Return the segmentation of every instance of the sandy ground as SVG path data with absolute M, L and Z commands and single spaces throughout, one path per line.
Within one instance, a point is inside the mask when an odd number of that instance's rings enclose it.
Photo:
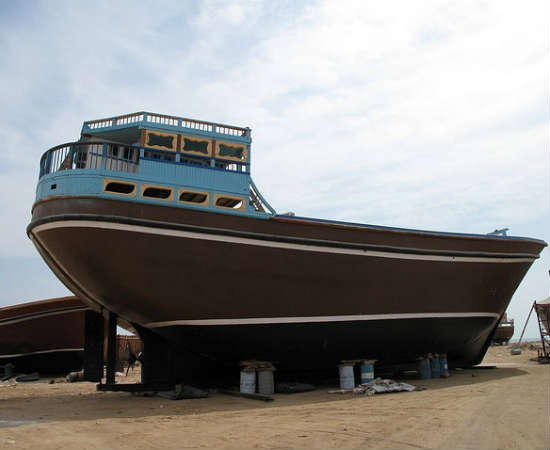
M 449 379 L 406 380 L 413 384 L 427 387 L 424 391 L 376 395 L 369 397 L 352 394 L 329 394 L 326 387 L 300 394 L 274 394 L 275 400 L 269 403 L 214 393 L 209 398 L 173 401 L 157 397 L 138 397 L 125 393 L 103 393 L 95 391 L 95 384 L 57 382 L 49 385 L 49 379 L 0 387 L 0 448 L 87 449 L 221 448 L 232 449 L 267 448 L 401 449 L 435 448 L 458 449 L 549 449 L 549 366 L 529 361 L 537 353 L 525 349 L 521 356 L 510 356 L 510 347 L 491 347 L 483 364 L 496 364 L 496 369 L 452 371 Z

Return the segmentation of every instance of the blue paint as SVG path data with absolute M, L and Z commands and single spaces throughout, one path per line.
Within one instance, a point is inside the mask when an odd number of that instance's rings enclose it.
M 433 355 L 430 361 L 431 374 L 432 378 L 439 378 L 440 376 L 440 363 L 439 356 L 437 355 Z
M 80 141 L 56 146 L 47 151 L 41 158 L 39 180 L 36 191 L 36 200 L 59 196 L 94 196 L 141 203 L 168 205 L 180 208 L 210 210 L 224 214 L 246 215 L 255 217 L 266 218 L 275 213 L 255 187 L 250 175 L 251 137 L 250 129 L 180 118 L 162 116 L 154 113 L 142 112 L 118 117 L 85 122 L 82 128 L 82 134 L 95 137 L 91 141 L 88 137 Z M 205 137 L 211 139 L 213 152 L 212 156 L 203 156 L 113 142 L 136 140 L 144 129 L 155 130 L 188 136 Z M 214 154 L 214 141 L 236 143 L 246 146 L 247 161 L 235 161 L 224 158 L 216 158 Z M 169 201 L 158 199 L 141 197 L 140 184 L 147 184 L 174 189 L 173 200 Z M 105 179 L 117 181 L 130 181 L 137 184 L 135 196 L 123 195 L 103 191 Z M 206 206 L 179 202 L 177 196 L 179 188 L 209 193 L 210 201 Z M 217 207 L 212 202 L 216 194 L 242 198 L 245 206 L 242 210 Z M 259 211 L 248 201 L 252 191 L 268 211 Z M 171 123 L 152 122 L 151 119 L 171 121 Z M 111 142 L 99 141 L 103 137 Z
M 417 359 L 417 369 L 419 376 L 420 379 L 429 379 L 432 377 L 431 372 L 430 359 L 425 357 L 422 357 Z
M 368 383 L 374 380 L 374 365 L 375 361 L 373 360 L 366 360 L 361 363 L 361 384 L 362 384 Z

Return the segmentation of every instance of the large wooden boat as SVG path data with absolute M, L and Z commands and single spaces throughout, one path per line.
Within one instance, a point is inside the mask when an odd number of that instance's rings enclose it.
M 82 368 L 84 349 L 84 316 L 87 305 L 75 297 L 62 297 L 26 303 L 0 308 L 0 364 L 14 363 L 16 372 L 64 373 Z
M 154 331 L 179 347 L 211 361 L 230 364 L 252 358 L 279 362 L 279 367 L 306 367 L 335 364 L 342 359 L 374 358 L 388 363 L 410 361 L 428 352 L 448 353 L 451 365 L 472 365 L 481 361 L 499 320 L 521 280 L 546 243 L 537 239 L 412 230 L 276 214 L 260 193 L 251 178 L 251 129 L 142 112 L 84 123 L 80 140 L 49 149 L 40 160 L 40 176 L 28 234 L 51 269 L 66 286 L 91 306 L 113 312 L 140 328 Z

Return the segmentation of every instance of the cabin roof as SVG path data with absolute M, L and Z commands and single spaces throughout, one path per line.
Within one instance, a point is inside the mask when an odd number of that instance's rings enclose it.
M 153 129 L 224 140 L 247 143 L 251 142 L 251 128 L 192 119 L 142 111 L 128 114 L 83 122 L 81 135 L 93 135 L 102 137 L 106 139 L 118 140 L 122 137 L 124 141 L 130 142 L 137 139 L 141 129 Z

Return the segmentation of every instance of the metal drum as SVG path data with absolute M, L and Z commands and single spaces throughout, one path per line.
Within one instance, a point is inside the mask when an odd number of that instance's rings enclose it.
M 351 389 L 355 388 L 355 383 L 353 365 L 346 364 L 337 365 L 339 369 L 340 387 L 342 389 Z
M 439 355 L 435 354 L 430 361 L 431 373 L 432 378 L 439 378 L 440 376 L 440 362 Z
M 240 371 L 240 393 L 255 393 L 256 389 L 256 374 L 255 369 L 248 369 L 246 368 Z
M 431 378 L 431 374 L 430 359 L 426 357 L 422 357 L 417 359 L 417 369 L 419 376 L 420 379 L 429 379 Z
M 274 368 L 262 368 L 258 370 L 258 393 L 263 394 L 269 395 L 274 393 Z
M 361 384 L 365 384 L 370 382 L 374 380 L 374 366 L 375 360 L 364 360 L 361 365 Z

